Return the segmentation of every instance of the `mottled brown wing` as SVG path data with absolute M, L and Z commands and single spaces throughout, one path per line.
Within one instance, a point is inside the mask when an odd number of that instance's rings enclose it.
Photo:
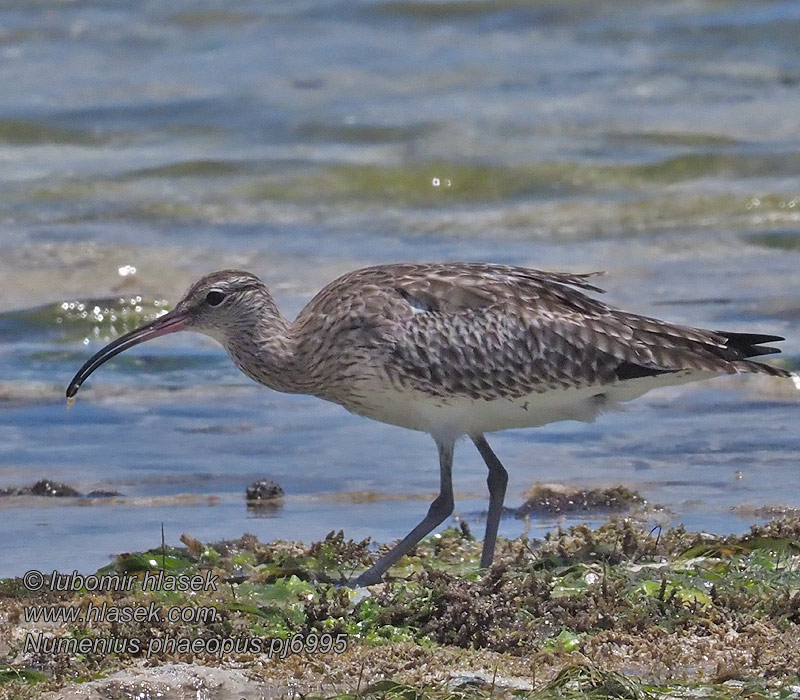
M 438 396 L 459 395 L 485 399 L 510 398 L 571 386 L 602 385 L 635 378 L 688 370 L 728 373 L 757 372 L 786 376 L 786 372 L 744 358 L 773 350 L 754 346 L 780 338 L 714 332 L 680 326 L 616 310 L 575 288 L 602 291 L 585 281 L 589 275 L 573 275 L 506 266 L 463 263 L 390 265 L 368 268 L 346 275 L 325 288 L 303 313 L 324 326 L 348 335 L 351 348 L 354 333 L 373 358 L 381 356 L 385 373 L 398 388 L 414 388 Z M 338 339 L 328 335 L 330 344 Z
M 393 297 L 397 292 L 407 291 L 419 302 L 442 311 L 486 307 L 505 299 L 522 298 L 529 301 L 550 299 L 554 303 L 558 300 L 576 309 L 597 310 L 609 309 L 604 304 L 578 292 L 571 287 L 602 293 L 603 290 L 590 284 L 587 279 L 603 274 L 597 272 L 585 274 L 554 273 L 519 267 L 478 263 L 450 263 L 416 264 L 411 263 L 375 266 L 354 271 L 336 279 L 320 291 L 301 313 L 298 321 L 314 315 L 341 313 L 341 303 L 347 308 L 360 308 L 366 313 L 379 310 L 372 304 L 381 305 L 387 301 L 381 297 L 386 293 Z
M 558 388 L 600 385 L 685 370 L 717 373 L 758 372 L 788 377 L 785 371 L 750 361 L 745 358 L 778 350 L 760 347 L 758 343 L 777 341 L 779 337 L 716 332 L 676 325 L 616 310 L 572 288 L 576 278 L 531 271 L 511 270 L 514 274 L 467 276 L 451 279 L 436 276 L 396 283 L 396 290 L 412 311 L 395 326 L 391 356 L 386 368 L 398 384 L 405 383 L 438 395 L 464 395 L 476 398 L 511 398 Z

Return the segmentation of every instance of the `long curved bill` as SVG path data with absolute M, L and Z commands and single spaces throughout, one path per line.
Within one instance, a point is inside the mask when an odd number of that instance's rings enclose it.
M 104 347 L 87 361 L 75 375 L 66 389 L 66 396 L 68 400 L 68 407 L 73 402 L 75 396 L 83 383 L 94 371 L 108 360 L 129 348 L 153 338 L 183 330 L 187 326 L 188 316 L 183 312 L 174 310 L 155 320 L 121 336 Z

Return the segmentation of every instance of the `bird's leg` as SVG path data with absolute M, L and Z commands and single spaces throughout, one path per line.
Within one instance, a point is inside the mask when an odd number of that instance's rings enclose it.
M 487 482 L 490 496 L 484 541 L 480 564 L 480 568 L 487 568 L 492 565 L 499 523 L 501 517 L 508 479 L 508 474 L 482 434 L 471 438 L 482 456 L 489 471 Z
M 440 466 L 440 492 L 436 499 L 432 502 L 424 519 L 394 547 L 354 581 L 353 586 L 363 586 L 372 585 L 380 582 L 383 575 L 395 562 L 414 548 L 419 542 L 425 536 L 452 514 L 454 507 L 452 480 L 452 468 L 454 445 L 454 441 L 441 442 L 437 440 Z

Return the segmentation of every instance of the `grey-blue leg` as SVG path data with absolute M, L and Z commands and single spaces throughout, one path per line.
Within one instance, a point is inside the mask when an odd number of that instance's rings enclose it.
M 489 470 L 487 481 L 490 496 L 484 541 L 480 564 L 481 568 L 487 568 L 492 565 L 499 523 L 501 517 L 508 479 L 508 474 L 482 434 L 471 438 L 484 460 Z
M 452 482 L 452 468 L 454 445 L 454 441 L 450 440 L 446 442 L 437 442 L 440 466 L 440 492 L 436 499 L 432 502 L 424 519 L 394 547 L 354 581 L 352 585 L 359 586 L 373 585 L 380 582 L 383 575 L 395 562 L 414 548 L 418 542 L 453 513 L 454 505 Z

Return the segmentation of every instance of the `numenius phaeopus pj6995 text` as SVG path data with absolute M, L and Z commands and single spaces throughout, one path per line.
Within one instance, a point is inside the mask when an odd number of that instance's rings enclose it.
M 388 568 L 454 511 L 451 472 L 455 439 L 468 435 L 488 466 L 489 509 L 480 566 L 491 565 L 507 482 L 507 472 L 486 441 L 485 433 L 512 428 L 533 427 L 560 420 L 590 420 L 616 403 L 636 398 L 654 387 L 709 378 L 719 374 L 754 373 L 791 378 L 800 389 L 800 379 L 788 371 L 748 359 L 780 350 L 762 344 L 783 340 L 780 336 L 705 330 L 681 326 L 615 309 L 583 293 L 602 291 L 588 282 L 592 275 L 553 273 L 519 267 L 470 263 L 382 265 L 354 271 L 335 280 L 318 293 L 292 323 L 282 316 L 266 286 L 252 273 L 230 270 L 215 272 L 197 281 L 171 312 L 113 341 L 90 359 L 73 378 L 65 393 L 71 400 L 87 377 L 110 357 L 149 339 L 185 329 L 207 334 L 221 343 L 237 366 L 252 379 L 278 391 L 313 395 L 339 404 L 354 413 L 387 423 L 431 434 L 439 450 L 440 491 L 424 518 L 405 538 L 354 581 L 357 586 L 377 583 Z

